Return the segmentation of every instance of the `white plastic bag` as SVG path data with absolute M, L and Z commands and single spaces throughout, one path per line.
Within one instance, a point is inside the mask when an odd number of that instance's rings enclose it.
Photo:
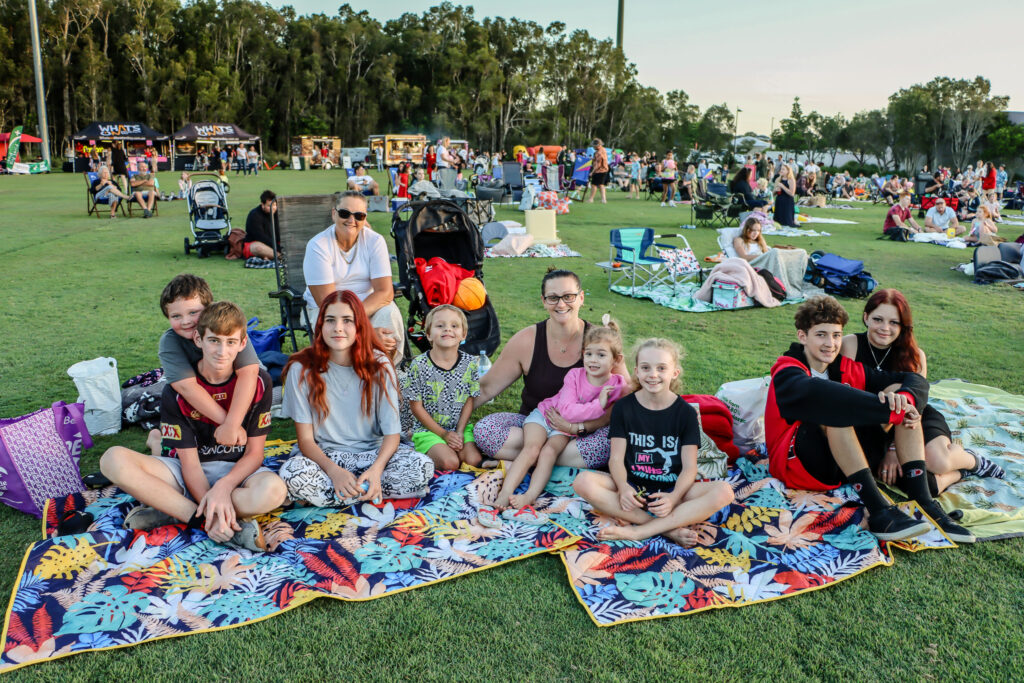
M 121 391 L 117 371 L 117 363 L 115 358 L 103 357 L 77 363 L 67 369 L 67 373 L 73 380 L 79 392 L 77 401 L 85 404 L 85 423 L 91 435 L 107 435 L 119 432 L 121 425 Z
M 528 185 L 523 189 L 522 198 L 519 206 L 519 210 L 522 211 L 532 210 L 536 205 L 536 188 L 532 185 Z
M 715 396 L 725 403 L 733 416 L 734 444 L 744 453 L 764 442 L 764 415 L 770 381 L 770 376 L 766 376 L 725 383 L 719 389 Z

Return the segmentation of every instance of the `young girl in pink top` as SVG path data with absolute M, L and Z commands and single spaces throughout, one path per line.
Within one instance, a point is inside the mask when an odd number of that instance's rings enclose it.
M 530 508 L 526 513 L 517 509 L 529 507 L 543 490 L 549 479 L 555 462 L 575 434 L 567 434 L 554 429 L 548 424 L 545 414 L 552 409 L 557 410 L 562 417 L 574 425 L 600 417 L 613 403 L 628 392 L 629 379 L 612 373 L 612 368 L 623 359 L 622 341 L 617 324 L 606 315 L 602 318 L 602 326 L 589 329 L 584 339 L 583 367 L 570 370 L 566 376 L 561 390 L 554 396 L 540 402 L 524 423 L 524 447 L 508 470 L 494 506 L 498 510 L 512 508 L 505 517 L 539 524 L 547 516 L 539 515 Z M 512 495 L 532 466 L 534 468 L 529 488 L 524 494 Z M 493 511 L 488 514 L 481 514 L 481 519 L 494 516 Z

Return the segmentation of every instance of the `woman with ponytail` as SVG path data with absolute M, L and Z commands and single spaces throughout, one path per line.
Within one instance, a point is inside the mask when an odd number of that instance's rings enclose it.
M 329 293 L 320 305 L 312 345 L 293 355 L 284 369 L 283 415 L 294 420 L 298 442 L 279 472 L 293 500 L 303 500 L 318 506 L 334 506 L 350 499 L 375 500 L 423 496 L 434 472 L 431 459 L 400 443 L 399 393 L 395 372 L 358 296 L 348 289 Z
M 927 362 L 925 354 L 917 345 L 910 306 L 904 295 L 896 289 L 882 289 L 875 292 L 866 302 L 863 317 L 866 332 L 844 336 L 841 354 L 873 369 L 912 372 L 927 377 Z M 945 419 L 937 409 L 929 405 L 923 407 L 921 421 L 926 448 L 926 463 L 931 494 L 936 495 L 954 483 L 969 475 L 1001 478 L 1005 476 L 1003 469 L 982 456 L 953 443 L 951 431 Z M 900 470 L 895 451 L 895 445 L 891 445 L 877 472 L 878 478 L 888 485 L 896 484 Z

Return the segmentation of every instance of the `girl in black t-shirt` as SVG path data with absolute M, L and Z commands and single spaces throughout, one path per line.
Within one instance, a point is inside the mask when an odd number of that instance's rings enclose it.
M 696 482 L 698 445 L 700 441 L 700 430 L 696 412 L 678 396 L 679 352 L 675 344 L 665 339 L 648 339 L 639 345 L 635 354 L 634 393 L 616 403 L 611 413 L 609 474 L 591 471 L 580 473 L 574 484 L 575 491 L 597 509 L 630 524 L 606 526 L 597 534 L 600 540 L 640 540 L 660 535 L 688 548 L 696 543 L 697 533 L 688 527 L 709 518 L 718 510 L 733 501 L 733 489 L 725 482 Z

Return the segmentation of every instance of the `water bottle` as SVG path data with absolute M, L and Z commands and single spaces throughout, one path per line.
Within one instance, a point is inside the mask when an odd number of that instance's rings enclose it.
M 489 371 L 493 364 L 482 349 L 479 353 L 479 377 L 481 378 Z

